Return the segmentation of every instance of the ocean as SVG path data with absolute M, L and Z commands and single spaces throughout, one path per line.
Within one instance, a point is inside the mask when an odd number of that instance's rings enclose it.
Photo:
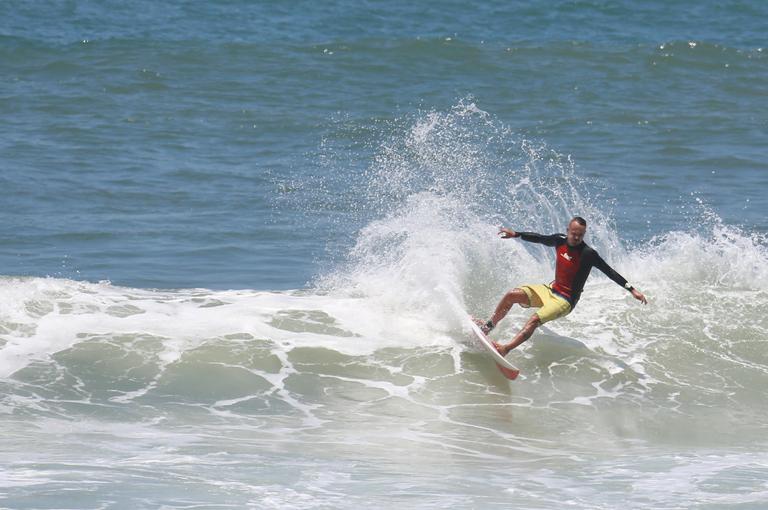
M 768 94 L 767 4 L 756 0 L 693 3 L 571 0 L 520 2 L 363 2 L 15 1 L 0 2 L 0 507 L 12 509 L 273 509 L 408 508 L 758 509 L 768 507 Z M 595 270 L 574 313 L 541 329 L 508 357 L 522 372 L 516 382 L 505 379 L 470 336 L 465 315 L 488 318 L 505 290 L 554 278 L 553 250 L 496 234 L 500 226 L 543 233 L 563 232 L 573 214 L 588 219 L 587 242 L 649 299 L 647 307 Z M 491 337 L 510 340 L 531 313 L 515 306 Z

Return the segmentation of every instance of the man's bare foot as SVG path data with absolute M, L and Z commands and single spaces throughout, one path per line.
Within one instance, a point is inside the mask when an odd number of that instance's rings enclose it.
M 508 349 L 506 345 L 498 343 L 499 342 L 492 342 L 492 344 L 497 351 L 504 357 L 508 354 L 511 349 Z
M 485 335 L 488 335 L 490 332 L 490 328 L 488 328 L 487 323 L 481 319 L 477 318 L 473 318 L 473 322 L 478 326 Z

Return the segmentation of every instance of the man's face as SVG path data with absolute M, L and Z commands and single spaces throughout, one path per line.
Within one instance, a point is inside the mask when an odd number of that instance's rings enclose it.
M 583 242 L 583 239 L 586 232 L 586 227 L 582 225 L 575 221 L 572 221 L 569 225 L 567 231 L 567 244 L 572 247 L 577 246 Z

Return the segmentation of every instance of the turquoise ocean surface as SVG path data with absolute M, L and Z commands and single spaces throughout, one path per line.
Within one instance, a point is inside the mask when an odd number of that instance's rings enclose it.
M 285 2 L 15 1 L 0 1 L 0 507 L 13 509 L 404 508 L 756 509 L 768 507 L 768 5 L 758 0 L 712 2 L 567 0 L 520 2 L 291 1 Z M 507 288 L 552 280 L 554 257 L 546 247 L 496 237 L 498 225 L 544 233 L 561 232 L 576 213 L 590 222 L 586 240 L 651 301 L 643 306 L 596 270 L 573 314 L 554 322 L 509 356 L 522 375 L 509 383 L 469 336 L 466 313 L 487 318 Z M 492 335 L 501 341 L 513 336 L 530 312 L 516 307 Z

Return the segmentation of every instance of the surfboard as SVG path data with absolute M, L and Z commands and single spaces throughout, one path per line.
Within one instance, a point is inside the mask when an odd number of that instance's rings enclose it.
M 503 357 L 496 349 L 488 338 L 479 327 L 470 316 L 469 321 L 473 333 L 483 346 L 489 351 L 501 373 L 508 379 L 513 380 L 517 378 L 519 374 L 519 370 Z

